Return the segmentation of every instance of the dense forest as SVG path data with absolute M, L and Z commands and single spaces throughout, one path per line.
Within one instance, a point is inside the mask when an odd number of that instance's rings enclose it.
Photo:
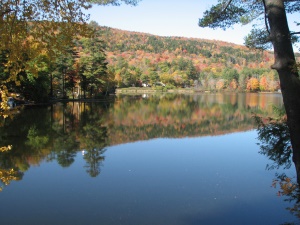
M 252 50 L 244 46 L 237 45 L 220 41 L 178 37 L 164 37 L 141 33 L 124 31 L 107 27 L 100 27 L 95 24 L 93 25 L 100 30 L 101 36 L 105 44 L 105 49 L 107 57 L 109 71 L 115 75 L 115 81 L 118 87 L 141 86 L 152 85 L 166 85 L 166 88 L 190 87 L 199 90 L 223 90 L 256 91 L 274 91 L 279 90 L 280 86 L 276 72 L 271 70 L 270 67 L 274 57 L 272 51 L 264 51 Z
M 17 82 L 9 79 L 9 68 L 5 67 L 8 61 L 7 54 L 2 51 L 0 55 L 0 79 L 5 82 L 9 93 L 18 93 L 26 99 L 36 102 L 46 102 L 50 99 L 65 98 L 71 99 L 86 98 L 97 98 L 112 92 L 117 88 L 130 87 L 148 87 L 165 90 L 177 88 L 187 88 L 197 91 L 276 91 L 280 89 L 280 85 L 277 74 L 270 66 L 274 57 L 273 52 L 252 50 L 240 45 L 213 40 L 177 37 L 162 37 L 149 34 L 125 31 L 101 26 L 92 21 L 88 26 L 94 30 L 92 37 L 83 37 L 78 35 L 71 46 L 65 46 L 64 52 L 53 52 L 54 59 L 41 54 L 38 61 L 33 66 L 36 72 L 21 70 L 16 77 Z

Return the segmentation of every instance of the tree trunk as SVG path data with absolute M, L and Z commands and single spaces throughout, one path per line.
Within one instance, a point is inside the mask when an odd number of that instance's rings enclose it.
M 267 17 L 270 27 L 270 37 L 273 44 L 275 57 L 275 62 L 272 68 L 277 70 L 280 79 L 282 95 L 287 117 L 287 121 L 290 132 L 293 151 L 293 160 L 296 166 L 297 174 L 300 174 L 300 101 L 300 82 L 296 66 L 296 62 L 292 44 L 283 0 L 265 0 Z
M 51 100 L 53 97 L 53 75 L 54 74 L 50 73 L 50 94 Z

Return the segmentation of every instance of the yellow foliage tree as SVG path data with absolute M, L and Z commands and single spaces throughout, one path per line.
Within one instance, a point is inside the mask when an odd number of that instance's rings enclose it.
M 247 83 L 247 90 L 251 91 L 255 91 L 259 90 L 259 82 L 257 78 L 252 77 L 252 78 L 249 79 Z
M 81 37 L 91 37 L 93 34 L 93 29 L 86 25 L 89 18 L 89 16 L 82 11 L 89 9 L 93 4 L 108 5 L 106 4 L 118 5 L 122 2 L 134 5 L 139 1 L 137 0 L 57 0 L 53 1 L 49 0 L 31 0 L 27 1 L 11 0 L 1 1 L 0 8 L 0 53 L 6 58 L 1 63 L 2 71 L 9 75 L 0 77 L 0 84 L 1 92 L 5 91 L 5 85 L 9 82 L 15 82 L 18 86 L 19 82 L 18 74 L 21 72 L 28 72 L 34 75 L 37 75 L 39 65 L 47 56 L 49 63 L 56 58 L 56 54 L 66 51 L 72 47 L 76 38 Z

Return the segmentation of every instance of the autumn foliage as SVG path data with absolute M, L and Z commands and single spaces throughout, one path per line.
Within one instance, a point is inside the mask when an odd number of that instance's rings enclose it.
M 279 88 L 278 76 L 270 68 L 273 56 L 272 52 L 266 51 L 263 52 L 251 50 L 243 46 L 225 42 L 191 38 L 177 37 L 163 37 L 142 33 L 125 31 L 106 27 L 99 27 L 105 46 L 108 64 L 108 67 L 115 73 L 115 79 L 118 87 L 130 87 L 145 84 L 153 86 L 158 82 L 165 83 L 167 88 L 180 87 L 187 87 L 194 88 L 198 90 L 228 90 L 233 91 L 237 90 L 244 91 L 275 91 Z

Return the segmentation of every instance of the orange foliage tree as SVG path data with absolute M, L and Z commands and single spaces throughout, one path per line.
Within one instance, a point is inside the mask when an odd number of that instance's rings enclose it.
M 230 82 L 229 87 L 231 90 L 236 90 L 238 88 L 238 84 L 236 80 L 237 79 L 234 79 Z
M 249 79 L 247 83 L 247 90 L 250 91 L 258 91 L 259 89 L 259 82 L 257 78 L 252 77 L 252 78 Z
M 225 84 L 225 80 L 223 79 L 221 79 L 217 81 L 216 84 L 216 88 L 217 90 L 221 90 L 226 88 Z
M 265 76 L 261 77 L 261 78 L 259 82 L 259 87 L 261 91 L 267 91 L 268 89 L 268 85 L 267 80 Z

